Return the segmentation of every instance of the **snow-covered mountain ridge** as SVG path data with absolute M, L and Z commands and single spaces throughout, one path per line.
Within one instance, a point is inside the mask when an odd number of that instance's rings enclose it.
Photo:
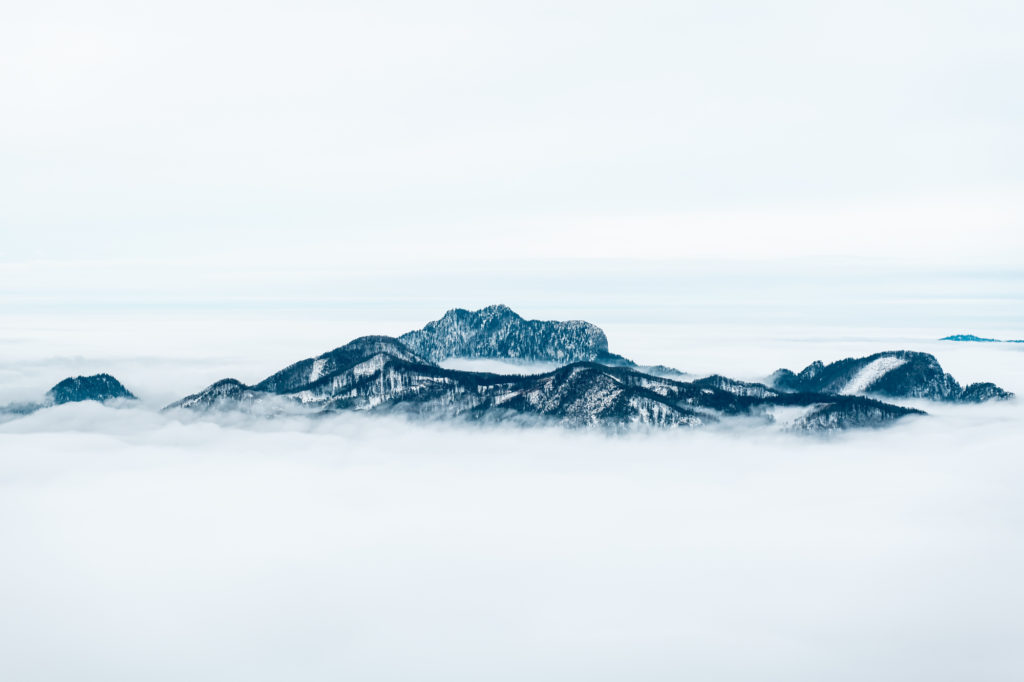
M 826 365 L 820 361 L 813 362 L 798 373 L 785 369 L 778 370 L 769 379 L 768 384 L 779 390 L 796 391 L 809 391 L 840 394 L 865 394 L 897 398 L 923 398 L 933 400 L 955 402 L 981 402 L 992 399 L 1009 399 L 1012 394 L 987 381 L 962 387 L 950 374 L 945 373 L 935 357 L 927 353 L 911 351 L 887 351 L 860 358 L 847 358 Z
M 741 416 L 773 424 L 773 408 L 799 406 L 808 408 L 788 428 L 799 430 L 828 430 L 859 426 L 879 426 L 917 411 L 857 396 L 781 392 L 760 384 L 739 382 L 716 376 L 689 383 L 648 374 L 625 367 L 612 367 L 593 362 L 575 362 L 548 373 L 533 375 L 504 375 L 446 369 L 422 359 L 396 338 L 364 337 L 326 354 L 296 363 L 251 387 L 226 379 L 170 405 L 167 409 L 247 409 L 264 413 L 301 407 L 311 414 L 324 414 L 344 410 L 394 412 L 430 418 L 457 418 L 478 421 L 505 421 L 542 420 L 572 427 L 698 427 Z
M 798 373 L 780 369 L 764 383 L 738 381 L 717 374 L 693 381 L 664 366 L 643 367 L 609 351 L 605 332 L 587 321 L 527 321 L 505 306 L 495 305 L 475 311 L 454 309 L 423 328 L 398 337 L 364 336 L 320 355 L 294 363 L 251 385 L 235 379 L 223 379 L 166 407 L 170 410 L 237 410 L 270 416 L 288 413 L 320 415 L 342 411 L 397 412 L 422 418 L 529 423 L 540 420 L 572 427 L 697 427 L 742 418 L 777 428 L 814 431 L 883 425 L 920 411 L 884 402 L 877 398 L 913 398 L 968 403 L 1011 398 L 1012 394 L 988 382 L 961 386 L 930 354 L 910 351 L 890 351 L 829 363 L 813 362 Z M 43 402 L 6 406 L 0 412 L 11 418 L 64 402 L 135 398 L 128 390 L 109 374 L 69 378 L 53 387 Z M 555 370 L 530 374 L 504 374 L 441 367 L 439 358 L 553 363 Z
M 405 333 L 398 338 L 413 351 L 435 363 L 450 358 L 502 358 L 536 362 L 557 362 L 563 364 L 589 361 L 618 366 L 631 366 L 635 364 L 623 357 L 609 352 L 607 336 L 600 327 L 582 320 L 556 321 L 526 320 L 506 306 L 497 304 L 474 311 L 458 308 L 447 311 L 440 319 L 430 322 L 421 329 Z

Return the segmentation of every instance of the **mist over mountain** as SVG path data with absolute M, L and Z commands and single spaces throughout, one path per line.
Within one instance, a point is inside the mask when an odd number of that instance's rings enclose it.
M 0 415 L 22 416 L 50 406 L 87 401 L 105 402 L 113 400 L 137 400 L 136 396 L 111 375 L 104 373 L 88 376 L 68 377 L 51 388 L 41 402 L 13 403 L 0 407 Z
M 730 417 L 755 417 L 766 423 L 774 423 L 776 408 L 802 408 L 786 426 L 795 430 L 832 430 L 858 426 L 879 426 L 919 411 L 852 396 L 829 395 L 819 392 L 783 393 L 762 385 L 714 377 L 687 383 L 622 367 L 613 367 L 593 362 L 573 362 L 555 371 L 534 375 L 508 375 L 445 369 L 423 359 L 398 339 L 370 335 L 317 357 L 298 362 L 252 386 L 228 378 L 168 406 L 193 410 L 239 409 L 271 413 L 299 409 L 320 415 L 345 410 L 395 412 L 422 417 L 512 422 L 529 416 L 571 427 L 694 427 L 715 423 Z
M 474 311 L 454 309 L 419 330 L 394 337 L 376 335 L 360 337 L 333 350 L 294 363 L 251 385 L 228 377 L 168 405 L 166 409 L 237 411 L 270 416 L 286 414 L 324 415 L 345 411 L 403 414 L 421 419 L 529 423 L 535 421 L 575 428 L 598 427 L 604 429 L 698 427 L 744 419 L 756 425 L 795 431 L 825 431 L 885 425 L 922 411 L 884 402 L 874 398 L 917 398 L 949 402 L 979 402 L 1013 396 L 989 381 L 962 386 L 928 353 L 894 350 L 830 363 L 814 362 L 799 373 L 779 369 L 766 384 L 736 380 L 717 374 L 691 381 L 668 367 L 644 367 L 608 351 L 608 338 L 601 328 L 587 321 L 528 321 L 504 305 L 493 305 Z M 109 374 L 66 378 L 51 389 L 43 402 L 11 404 L 2 410 L 11 418 L 51 405 L 87 400 L 135 399 L 134 395 Z M 514 362 L 551 362 L 559 368 L 538 374 L 480 372 L 442 367 L 438 362 L 453 358 L 510 360 Z

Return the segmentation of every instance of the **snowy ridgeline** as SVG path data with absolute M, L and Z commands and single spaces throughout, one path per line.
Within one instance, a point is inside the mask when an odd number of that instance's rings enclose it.
M 835 393 L 846 395 L 867 394 L 892 398 L 918 398 L 954 402 L 981 402 L 992 399 L 1006 399 L 1012 395 L 994 384 L 986 382 L 962 386 L 949 374 L 944 371 L 934 356 L 926 353 L 907 351 L 888 351 L 861 358 L 849 358 L 825 365 L 819 361 L 807 366 L 798 374 L 786 369 L 777 371 L 769 380 L 774 387 L 784 390 Z
M 413 353 L 398 340 L 385 337 L 364 337 L 322 356 L 301 361 L 250 387 L 228 379 L 169 406 L 179 410 L 242 409 L 264 413 L 301 410 L 319 414 L 342 410 L 391 411 L 428 418 L 457 418 L 476 421 L 546 421 L 574 427 L 597 426 L 623 428 L 639 425 L 658 427 L 697 427 L 741 417 L 777 427 L 779 416 L 794 415 L 784 426 L 800 431 L 884 424 L 917 411 L 858 396 L 782 391 L 760 384 L 740 382 L 717 376 L 686 382 L 619 367 L 590 362 L 573 363 L 545 373 L 515 375 L 474 372 L 443 368 Z M 804 409 L 778 410 L 783 407 Z
M 502 305 L 475 311 L 451 310 L 444 317 L 402 337 L 366 336 L 314 358 L 299 361 L 250 386 L 234 379 L 225 379 L 170 405 L 168 409 L 207 410 L 242 410 L 269 415 L 286 413 L 323 414 L 344 410 L 399 412 L 422 418 L 555 423 L 573 427 L 696 427 L 738 419 L 772 428 L 814 431 L 883 425 L 920 411 L 877 400 L 881 398 L 917 398 L 961 402 L 975 402 L 1012 396 L 990 382 L 963 387 L 929 354 L 906 351 L 892 351 L 825 364 L 816 361 L 798 373 L 781 369 L 763 383 L 743 382 L 716 375 L 693 381 L 669 367 L 642 367 L 609 352 L 605 333 L 591 323 L 527 321 Z M 61 401 L 128 399 L 134 397 L 112 377 L 102 375 L 66 380 L 53 389 L 47 403 L 7 406 L 9 418 Z M 480 362 L 491 362 L 500 372 L 478 371 Z M 453 357 L 471 365 L 452 367 Z

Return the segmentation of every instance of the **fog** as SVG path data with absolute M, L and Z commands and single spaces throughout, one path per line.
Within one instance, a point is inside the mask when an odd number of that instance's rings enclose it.
M 356 413 L 320 418 L 162 412 L 160 408 L 227 376 L 249 383 L 366 334 L 399 335 L 458 307 L 505 303 L 529 319 L 587 319 L 607 331 L 611 350 L 642 364 L 758 381 L 777 369 L 895 349 L 931 352 L 962 383 L 987 380 L 1024 396 L 1024 344 L 950 344 L 935 340 L 952 333 L 1024 339 L 1024 165 L 1020 164 L 1024 4 L 1010 2 L 726 3 L 464 2 L 76 2 L 4 3 L 0 51 L 0 404 L 37 400 L 64 377 L 109 372 L 140 398 L 133 403 L 61 405 L 0 423 L 0 682 L 354 681 L 1013 681 L 1024 679 L 1023 400 L 972 406 L 908 402 L 928 412 L 883 430 L 804 438 L 736 423 L 700 430 L 626 434 L 418 422 Z M 463 359 L 447 366 L 488 371 L 543 372 L 552 366 Z
M 16 680 L 337 680 L 622 680 L 1013 680 L 1024 674 L 1024 595 L 1019 578 L 1023 569 L 1024 416 L 1019 401 L 983 406 L 922 405 L 931 413 L 884 430 L 850 433 L 827 439 L 724 429 L 608 436 L 576 431 L 442 425 L 352 414 L 327 419 L 190 416 L 158 412 L 164 398 L 230 373 L 250 382 L 290 362 L 346 341 L 322 345 L 313 326 L 276 329 L 224 356 L 228 338 L 157 357 L 123 354 L 109 333 L 107 356 L 61 354 L 67 340 L 47 332 L 20 343 L 9 333 L 3 398 L 43 391 L 64 374 L 90 369 L 111 371 L 142 398 L 137 405 L 64 404 L 0 426 L 0 678 Z M 906 330 L 793 337 L 778 328 L 715 328 L 685 335 L 678 326 L 606 324 L 613 351 L 686 369 L 756 376 L 778 367 L 897 347 L 931 350 L 960 381 L 990 379 L 1011 390 L 1024 390 L 1024 350 L 1008 344 L 942 344 Z M 396 319 L 372 327 L 349 320 L 353 336 L 406 324 Z M 166 352 L 182 337 L 152 346 Z
M 1020 530 L 1023 432 L 1016 407 L 945 423 L 924 419 L 886 431 L 852 434 L 833 441 L 682 432 L 614 438 L 553 430 L 458 429 L 355 416 L 317 422 L 183 423 L 142 410 L 76 405 L 51 409 L 3 426 L 0 592 L 0 666 L 6 679 L 445 679 L 949 679 L 1013 679 L 1024 670 L 1018 639 L 1024 625 L 1019 577 L 1024 561 Z

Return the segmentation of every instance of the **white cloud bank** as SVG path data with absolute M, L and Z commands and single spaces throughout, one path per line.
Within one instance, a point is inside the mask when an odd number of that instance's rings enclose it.
M 364 318 L 299 309 L 284 317 L 257 310 L 249 320 L 212 312 L 140 316 L 131 311 L 10 316 L 0 335 L 0 401 L 34 398 L 67 374 L 110 371 L 141 397 L 140 406 L 120 410 L 89 404 L 58 406 L 0 426 L 0 680 L 115 680 L 559 680 L 1015 680 L 1024 673 L 1018 635 L 1023 631 L 1024 507 L 1024 415 L 1021 401 L 977 406 L 927 406 L 932 416 L 827 441 L 756 432 L 680 432 L 617 438 L 547 429 L 454 428 L 351 415 L 325 420 L 180 421 L 155 409 L 228 374 L 253 382 L 284 366 L 369 332 L 402 332 L 430 320 L 430 300 L 413 310 L 366 306 Z M 640 324 L 614 307 L 556 314 L 588 317 L 606 328 L 614 352 L 687 370 L 754 378 L 778 368 L 895 348 L 930 351 L 962 382 L 989 380 L 1024 395 L 1024 349 L 1014 344 L 949 344 L 935 341 L 936 327 L 840 328 L 781 320 L 767 326 L 718 324 L 665 307 Z M 989 316 L 979 332 L 1018 337 L 1017 317 Z M 536 297 L 528 315 L 553 309 Z
M 554 430 L 456 429 L 349 415 L 329 420 L 184 424 L 151 411 L 82 404 L 54 408 L 0 427 L 0 678 L 51 680 L 413 680 L 679 680 L 1012 680 L 1024 673 L 1018 638 L 1024 623 L 1022 513 L 1024 425 L 1018 404 L 964 408 L 878 432 L 850 434 L 836 440 L 683 432 L 616 438 Z

